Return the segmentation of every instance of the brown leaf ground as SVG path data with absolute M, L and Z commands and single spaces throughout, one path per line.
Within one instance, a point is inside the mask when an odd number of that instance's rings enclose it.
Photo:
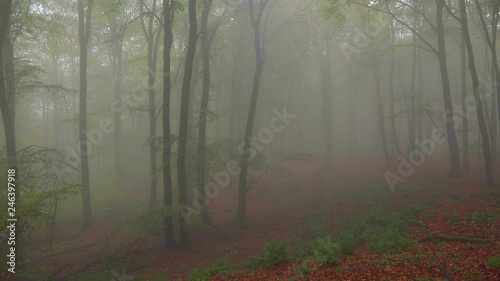
M 212 276 L 211 280 L 447 280 L 500 280 L 500 271 L 496 271 L 486 264 L 488 259 L 500 253 L 500 220 L 485 223 L 483 218 L 473 215 L 483 213 L 500 214 L 500 188 L 491 189 L 483 186 L 482 172 L 478 169 L 458 180 L 446 179 L 446 168 L 440 165 L 441 161 L 431 161 L 427 166 L 418 168 L 417 173 L 409 179 L 410 186 L 424 186 L 420 191 L 409 196 L 401 190 L 390 193 L 383 179 L 383 164 L 370 162 L 346 163 L 329 171 L 320 170 L 317 165 L 304 163 L 289 163 L 285 165 L 290 174 L 269 174 L 261 184 L 250 192 L 248 200 L 248 222 L 243 227 L 232 222 L 235 216 L 237 192 L 235 188 L 228 188 L 210 203 L 210 211 L 218 227 L 211 229 L 193 229 L 191 233 L 191 249 L 168 252 L 164 250 L 161 232 L 126 248 L 122 247 L 135 239 L 123 233 L 109 242 L 108 231 L 114 221 L 126 215 L 120 212 L 102 214 L 96 218 L 96 226 L 92 231 L 83 233 L 79 229 L 78 222 L 68 222 L 61 225 L 51 250 L 49 250 L 43 232 L 34 235 L 33 239 L 25 243 L 30 269 L 22 268 L 37 280 L 43 280 L 52 275 L 71 277 L 71 273 L 85 265 L 123 248 L 121 252 L 111 259 L 104 259 L 88 270 L 95 272 L 107 272 L 125 267 L 128 274 L 139 276 L 144 280 L 187 280 L 186 272 L 190 267 L 205 268 L 222 257 L 228 256 L 233 264 L 239 264 L 262 252 L 269 240 L 315 239 L 314 235 L 305 231 L 312 218 L 317 219 L 325 226 L 324 232 L 330 233 L 342 227 L 342 222 L 354 214 L 377 208 L 376 201 L 362 196 L 366 188 L 380 189 L 381 194 L 386 194 L 393 208 L 421 204 L 427 206 L 418 212 L 417 223 L 410 228 L 410 238 L 415 241 L 431 235 L 458 235 L 488 237 L 492 242 L 487 244 L 452 242 L 418 244 L 403 252 L 374 254 L 362 246 L 358 247 L 352 256 L 344 257 L 336 264 L 321 264 L 317 262 L 307 262 L 310 269 L 306 274 L 298 269 L 297 265 L 305 262 L 300 260 L 254 269 L 242 268 L 228 273 Z M 130 204 L 122 209 L 130 214 L 138 208 Z M 137 200 L 137 194 L 132 193 L 125 195 Z

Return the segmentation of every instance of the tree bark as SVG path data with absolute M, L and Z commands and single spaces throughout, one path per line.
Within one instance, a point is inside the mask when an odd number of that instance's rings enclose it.
M 356 115 L 356 93 L 354 88 L 353 77 L 353 68 L 351 63 L 349 63 L 349 100 L 349 122 L 348 120 L 349 128 L 349 156 L 355 156 L 355 152 L 357 148 L 356 141 L 356 121 L 355 123 Z
M 438 50 L 437 55 L 439 62 L 442 83 L 444 104 L 446 115 L 446 123 L 447 137 L 450 154 L 450 168 L 449 177 L 454 178 L 460 177 L 460 164 L 458 144 L 453 119 L 454 114 L 452 104 L 450 85 L 447 63 L 446 48 L 444 27 L 443 18 L 443 11 L 445 3 L 444 0 L 435 0 L 436 4 L 436 21 L 438 40 Z
M 461 87 L 462 109 L 463 113 L 466 113 L 467 107 L 466 103 L 467 99 L 467 93 L 466 70 L 466 51 L 465 40 L 462 32 L 461 41 Z M 467 114 L 462 114 L 462 127 L 463 133 L 462 131 L 463 155 L 463 171 L 468 172 L 470 168 L 469 161 L 469 135 L 468 122 L 468 118 Z
M 373 61 L 373 66 L 375 86 L 375 91 L 377 99 L 377 112 L 378 122 L 384 156 L 385 164 L 386 168 L 390 166 L 390 157 L 385 127 L 385 119 L 383 107 L 381 91 L 380 84 L 380 80 L 378 64 L 375 58 Z
M 122 107 L 123 75 L 122 71 L 123 61 L 123 35 L 120 33 L 118 25 L 114 17 L 111 21 L 111 33 L 113 37 L 116 37 L 112 44 L 112 65 L 114 76 L 113 87 L 115 103 L 116 101 Z M 113 133 L 114 141 L 114 151 L 115 185 L 117 189 L 121 188 L 123 182 L 124 172 L 123 174 L 122 155 L 122 122 L 121 117 L 122 113 L 119 111 L 115 111 L 113 115 L 114 129 Z
M 79 135 L 80 145 L 81 167 L 81 176 L 83 193 L 82 194 L 83 220 L 83 229 L 87 230 L 92 227 L 92 216 L 90 192 L 90 177 L 88 160 L 90 143 L 88 142 L 87 133 L 87 74 L 88 52 L 88 47 L 90 35 L 91 20 L 92 16 L 93 0 L 87 0 L 87 8 L 84 12 L 84 7 L 83 0 L 78 0 L 79 35 L 80 51 L 80 88 Z
M 193 63 L 196 52 L 197 28 L 196 0 L 189 0 L 189 36 L 186 56 L 184 74 L 181 95 L 181 107 L 179 129 L 177 166 L 178 174 L 179 198 L 178 198 L 180 207 L 187 206 L 187 183 L 186 160 L 187 144 L 189 105 L 189 99 L 191 83 L 193 72 Z M 179 242 L 182 247 L 189 247 L 188 230 L 187 222 L 185 217 L 181 215 L 180 218 L 180 230 Z
M 172 7 L 176 2 L 172 0 L 163 0 L 163 14 L 164 36 L 163 61 L 163 91 L 162 114 L 163 143 L 162 162 L 162 171 L 164 196 L 163 201 L 164 206 L 168 212 L 172 210 L 173 197 L 172 192 L 171 161 L 171 147 L 173 142 L 171 137 L 170 114 L 171 82 L 171 52 L 173 41 L 172 25 L 174 12 Z M 172 215 L 167 213 L 164 219 L 164 231 L 165 245 L 167 250 L 171 250 L 177 248 L 177 242 L 175 237 L 173 221 Z
M 144 35 L 147 41 L 148 49 L 147 55 L 148 75 L 148 92 L 149 104 L 148 108 L 149 118 L 149 134 L 150 174 L 151 178 L 150 189 L 150 196 L 149 205 L 152 209 L 156 203 L 157 191 L 157 184 L 158 178 L 157 173 L 158 169 L 157 162 L 156 123 L 156 92 L 155 92 L 157 56 L 159 44 L 159 36 L 162 32 L 158 31 L 155 36 L 154 25 L 154 16 L 150 15 L 147 26 L 146 25 L 143 19 L 142 6 L 141 7 L 141 24 L 143 28 Z M 152 13 L 156 13 L 157 7 L 157 1 L 154 0 L 151 9 Z
M 257 107 L 257 103 L 264 64 L 264 46 L 262 45 L 261 30 L 260 26 L 263 13 L 266 6 L 269 0 L 262 0 L 258 2 L 257 12 L 254 9 L 254 0 L 248 0 L 251 24 L 254 32 L 254 47 L 256 58 L 256 66 L 254 76 L 250 105 L 245 129 L 245 133 L 242 159 L 241 160 L 241 171 L 239 177 L 238 204 L 237 215 L 237 221 L 240 223 L 245 223 L 246 219 L 246 203 L 247 181 L 248 168 L 250 155 L 250 145 L 254 122 L 255 115 Z
M 389 71 L 388 76 L 388 84 L 390 100 L 389 108 L 390 118 L 390 124 L 392 144 L 393 144 L 397 154 L 401 156 L 401 150 L 397 134 L 395 119 L 396 119 L 394 107 L 395 107 L 394 86 L 393 78 L 394 76 L 394 69 L 395 61 L 394 57 L 395 37 L 394 21 L 392 17 L 390 17 L 390 43 Z M 389 12 L 389 1 L 386 1 L 386 7 Z
M 483 153 L 485 162 L 485 168 L 487 184 L 489 186 L 493 186 L 493 180 L 492 157 L 490 147 L 490 140 L 488 134 L 487 127 L 485 119 L 483 112 L 482 103 L 479 93 L 479 80 L 476 68 L 472 45 L 469 33 L 465 0 L 459 0 L 461 24 L 462 31 L 465 42 L 467 49 L 468 56 L 469 62 L 469 68 L 472 78 L 473 93 L 475 98 L 477 115 L 480 132 L 483 141 L 482 142 Z
M 4 70 L 5 68 L 4 56 L 5 48 L 4 50 L 5 42 L 9 40 L 8 35 L 10 28 L 10 20 L 12 1 L 10 0 L 5 0 L 0 3 L 0 75 L 0 109 L 3 122 L 6 141 L 6 156 L 10 167 L 15 167 L 17 163 L 16 158 L 16 136 L 14 119 L 11 110 L 8 105 L 9 104 L 8 99 L 16 99 L 12 96 L 8 98 L 8 88 L 7 88 Z
M 491 38 L 484 18 L 484 17 L 482 8 L 478 0 L 475 0 L 475 2 L 481 24 L 482 29 L 485 36 L 486 42 L 490 49 L 491 53 L 495 79 L 496 96 L 498 119 L 496 120 L 500 120 L 500 68 L 498 63 L 496 46 L 497 42 L 497 37 L 498 23 L 500 15 L 499 14 L 499 7 L 500 3 L 497 1 L 491 1 L 492 7 Z M 499 149 L 495 146 L 494 150 L 495 152 Z M 494 133 L 492 130 L 492 135 L 493 133 L 497 134 L 496 129 Z M 498 134 L 494 137 L 498 139 Z
M 331 80 L 332 78 L 330 53 L 331 51 L 329 46 L 326 46 L 326 50 L 320 49 L 318 51 L 318 59 L 320 74 L 322 97 L 322 115 L 324 135 L 324 167 L 327 168 L 331 167 L 332 163 L 332 102 L 333 98 L 332 93 L 332 85 Z
M 417 48 L 417 36 L 413 33 L 413 42 L 414 46 L 412 50 L 412 64 L 411 87 L 411 94 L 410 98 L 411 106 L 410 111 L 408 115 L 409 121 L 409 126 L 408 130 L 409 136 L 409 146 L 408 157 L 410 153 L 416 150 L 416 106 L 416 96 L 417 94 L 416 85 L 418 57 Z M 412 16 L 414 17 L 413 22 L 413 28 L 417 30 L 418 22 L 418 17 L 416 13 Z
M 206 131 L 208 107 L 210 92 L 210 43 L 208 24 L 208 19 L 213 0 L 203 0 L 203 5 L 204 3 L 201 21 L 201 43 L 203 70 L 203 75 L 201 103 L 200 107 L 198 133 L 198 159 L 197 163 L 198 179 L 198 188 L 203 197 L 206 198 L 205 194 L 206 172 Z M 201 210 L 201 218 L 203 222 L 209 225 L 213 225 L 208 211 L 208 202 L 205 202 L 207 206 Z

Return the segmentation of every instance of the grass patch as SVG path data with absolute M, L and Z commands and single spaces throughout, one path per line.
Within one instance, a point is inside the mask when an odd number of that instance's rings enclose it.
M 250 258 L 247 262 L 243 264 L 244 267 L 248 267 L 252 268 L 261 266 L 265 266 L 282 262 L 290 260 L 290 248 L 288 240 L 273 240 L 268 243 L 265 248 L 265 252 L 263 254 L 256 256 Z
M 500 255 L 496 255 L 496 256 L 489 259 L 488 261 L 488 265 L 497 270 L 500 270 Z
M 190 268 L 187 273 L 188 280 L 193 281 L 205 281 L 209 280 L 211 276 L 219 274 L 227 273 L 230 269 L 230 257 L 224 257 L 219 259 L 209 266 L 203 269 L 194 268 Z

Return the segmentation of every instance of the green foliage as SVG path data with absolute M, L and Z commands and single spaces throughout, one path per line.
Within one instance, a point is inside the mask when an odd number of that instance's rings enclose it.
M 404 250 L 413 245 L 413 242 L 406 235 L 409 228 L 413 221 L 413 217 L 399 212 L 389 214 L 381 218 L 384 224 L 380 225 L 369 225 L 364 232 L 362 238 L 368 245 L 371 250 L 375 252 L 382 252 L 394 250 Z
M 339 26 L 343 26 L 347 20 L 345 8 L 346 3 L 343 1 L 320 1 L 318 6 L 318 10 L 321 15 L 325 21 L 333 22 L 335 24 Z
M 316 260 L 323 262 L 335 262 L 339 260 L 342 255 L 351 255 L 360 243 L 367 245 L 372 251 L 377 253 L 391 251 L 395 250 L 399 251 L 407 249 L 415 243 L 407 237 L 408 229 L 415 219 L 409 212 L 399 211 L 401 212 L 388 212 L 384 209 L 367 214 L 353 217 L 349 221 L 342 229 L 329 236 L 324 239 L 314 240 L 313 245 L 314 251 L 313 255 Z
M 289 245 L 288 241 L 284 240 L 277 240 L 273 241 L 270 241 L 266 246 L 266 251 L 267 259 L 270 264 L 283 262 L 288 260 L 289 258 Z
M 497 220 L 500 219 L 500 214 L 491 213 L 479 212 L 475 212 L 471 214 L 470 214 L 468 218 L 468 221 L 471 221 L 480 222 L 484 224 L 490 225 L 491 224 Z
M 488 261 L 488 265 L 492 267 L 497 270 L 500 270 L 500 255 L 496 255 L 496 256 L 489 259 Z
M 193 281 L 203 281 L 208 280 L 211 276 L 224 273 L 231 269 L 229 264 L 230 260 L 230 258 L 228 257 L 223 257 L 204 269 L 191 268 L 189 269 L 187 274 L 188 276 L 188 280 Z
M 16 175 L 16 188 L 17 196 L 24 199 L 16 201 L 16 216 L 24 219 L 19 221 L 18 228 L 25 233 L 30 234 L 38 223 L 47 224 L 51 223 L 54 213 L 54 205 L 56 201 L 61 201 L 80 192 L 80 186 L 78 178 L 78 171 L 68 163 L 66 155 L 61 151 L 54 149 L 37 146 L 29 146 L 18 151 L 18 165 Z M 3 231 L 5 229 L 7 212 L 0 215 L 0 226 Z M 5 171 L 6 169 L 6 159 L 0 158 L 0 168 Z M 0 197 L 7 199 L 6 195 L 7 189 L 0 189 Z
M 313 242 L 314 254 L 314 259 L 320 262 L 325 263 L 332 263 L 337 262 L 340 260 L 342 252 L 342 246 L 340 242 L 333 241 L 333 239 L 330 235 L 323 239 L 318 239 Z
M 312 269 L 311 269 L 310 265 L 306 262 L 305 263 L 301 263 L 295 266 L 294 271 L 297 273 L 288 280 L 307 280 L 307 277 L 310 273 Z
M 266 249 L 264 254 L 252 257 L 244 264 L 244 266 L 253 268 L 254 267 L 265 266 L 282 262 L 289 260 L 290 256 L 289 246 L 289 242 L 285 240 L 275 240 L 268 243 L 265 248 Z

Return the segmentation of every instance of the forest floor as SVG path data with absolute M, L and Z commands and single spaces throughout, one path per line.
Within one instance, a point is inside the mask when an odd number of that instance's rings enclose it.
M 478 169 L 459 179 L 448 179 L 441 161 L 433 161 L 425 167 L 421 167 L 404 183 L 397 184 L 394 193 L 389 189 L 383 177 L 384 169 L 380 163 L 353 163 L 335 167 L 330 171 L 319 170 L 316 164 L 288 163 L 284 165 L 288 172 L 271 173 L 262 178 L 261 184 L 250 190 L 248 200 L 248 221 L 244 226 L 231 222 L 235 219 L 237 191 L 229 187 L 210 203 L 210 211 L 217 228 L 196 224 L 191 227 L 191 248 L 167 253 L 164 249 L 161 231 L 154 231 L 146 237 L 136 236 L 129 232 L 112 235 L 110 230 L 120 213 L 98 216 L 93 231 L 81 233 L 76 223 L 61 226 L 50 250 L 40 235 L 34 237 L 32 242 L 25 246 L 30 258 L 23 268 L 22 280 L 267 280 L 500 280 L 500 270 L 496 270 L 488 262 L 498 254 L 500 266 L 500 187 L 488 188 L 484 186 L 483 174 Z

